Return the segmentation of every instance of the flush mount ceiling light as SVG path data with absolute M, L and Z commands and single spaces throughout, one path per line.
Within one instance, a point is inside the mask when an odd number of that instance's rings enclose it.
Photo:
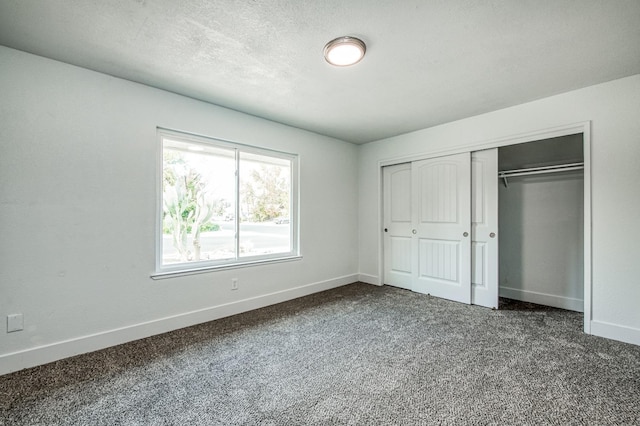
M 343 36 L 344 37 L 339 37 L 327 43 L 324 48 L 324 57 L 327 62 L 335 66 L 348 66 L 356 64 L 364 57 L 366 50 L 366 46 L 363 41 L 355 37 Z

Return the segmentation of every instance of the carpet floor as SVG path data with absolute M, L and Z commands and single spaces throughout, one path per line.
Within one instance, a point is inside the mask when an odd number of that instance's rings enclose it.
M 407 425 L 574 424 L 640 424 L 640 347 L 582 334 L 582 314 L 505 300 L 497 311 L 452 302 L 391 287 L 379 287 L 358 283 L 231 317 L 40 366 L 0 377 L 0 425 Z

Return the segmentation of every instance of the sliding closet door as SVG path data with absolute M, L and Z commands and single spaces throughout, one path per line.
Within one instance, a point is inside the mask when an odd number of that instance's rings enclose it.
M 464 303 L 471 303 L 471 292 L 470 279 L 471 261 L 470 257 L 471 249 L 471 171 L 470 152 L 448 156 L 429 159 L 412 163 L 412 215 L 413 229 L 412 252 L 413 290 Z
M 412 209 L 411 190 L 411 163 L 407 163 L 383 168 L 383 210 L 384 232 L 383 242 L 384 246 L 384 283 L 407 289 L 412 289 L 412 235 L 411 213 Z
M 471 253 L 471 278 L 472 298 L 471 303 L 491 308 L 498 308 L 498 223 L 498 149 L 494 149 L 472 152 L 471 181 L 472 188 L 471 215 L 472 234 Z

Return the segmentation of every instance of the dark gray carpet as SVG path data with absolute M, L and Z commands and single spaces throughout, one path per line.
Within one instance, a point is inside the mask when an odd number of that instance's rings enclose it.
M 0 425 L 175 425 L 432 424 L 640 424 L 640 347 L 582 334 L 582 314 L 508 301 L 497 311 L 455 303 L 394 288 L 355 284 L 345 287 L 220 320 L 0 377 Z

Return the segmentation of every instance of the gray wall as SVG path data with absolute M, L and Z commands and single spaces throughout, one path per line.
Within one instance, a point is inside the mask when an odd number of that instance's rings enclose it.
M 568 172 L 562 176 L 528 177 L 510 179 L 508 189 L 499 184 L 499 268 L 500 296 L 579 311 L 583 311 L 583 182 L 582 173 Z
M 584 213 L 583 190 L 583 171 L 570 171 L 560 173 L 511 177 L 506 187 L 501 179 L 499 183 L 499 275 L 501 296 L 573 310 L 583 311 L 583 219 Z M 557 164 L 565 164 L 583 161 L 583 149 L 582 134 L 544 140 L 499 148 L 499 170 L 509 170 Z
M 177 95 L 0 46 L 0 227 L 0 319 L 15 312 L 24 314 L 24 331 L 9 333 L 0 329 L 0 374 L 5 372 L 263 306 L 357 280 L 357 146 Z M 300 155 L 300 247 L 303 260 L 219 271 L 154 281 L 157 196 L 159 142 L 155 127 L 159 126 Z M 239 289 L 231 292 L 231 278 L 239 279 Z

